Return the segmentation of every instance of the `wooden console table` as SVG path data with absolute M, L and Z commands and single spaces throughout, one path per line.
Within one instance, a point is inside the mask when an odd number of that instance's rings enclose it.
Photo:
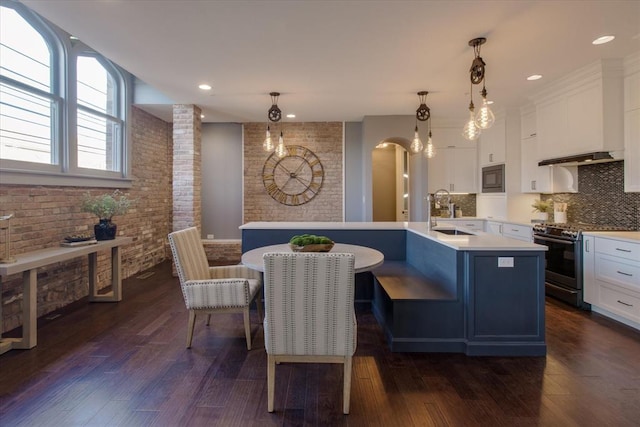
M 0 338 L 0 354 L 12 349 L 29 349 L 37 346 L 37 268 L 51 264 L 65 261 L 88 254 L 89 280 L 89 302 L 116 302 L 122 300 L 121 256 L 119 247 L 133 242 L 132 237 L 119 237 L 112 240 L 101 241 L 91 245 L 75 247 L 52 247 L 21 254 L 15 256 L 16 262 L 8 264 L 0 264 L 0 276 L 4 277 L 14 274 L 23 273 L 23 333 L 21 338 Z M 112 282 L 112 289 L 109 293 L 98 294 L 97 283 L 97 252 L 111 248 Z M 1 309 L 0 310 L 0 325 L 2 324 Z

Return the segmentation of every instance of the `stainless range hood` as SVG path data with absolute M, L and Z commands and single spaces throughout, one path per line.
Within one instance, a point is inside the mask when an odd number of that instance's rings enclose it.
M 537 164 L 540 166 L 554 165 L 571 166 L 583 165 L 608 162 L 623 160 L 621 155 L 616 152 L 605 152 L 601 151 L 599 152 L 595 152 L 550 159 L 541 161 Z

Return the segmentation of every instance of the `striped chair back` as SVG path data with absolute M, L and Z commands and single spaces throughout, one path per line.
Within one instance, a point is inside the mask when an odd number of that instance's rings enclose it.
M 266 315 L 264 323 L 265 346 L 267 353 L 277 355 L 301 355 L 328 356 L 332 355 L 351 356 L 355 353 L 357 334 L 354 304 L 355 258 L 353 254 L 341 253 L 266 253 L 264 257 L 264 284 Z
M 200 235 L 196 227 L 192 227 L 186 229 L 170 233 L 168 237 L 176 267 L 181 283 L 184 283 L 190 280 L 202 280 L 210 278 L 208 261 L 202 243 Z

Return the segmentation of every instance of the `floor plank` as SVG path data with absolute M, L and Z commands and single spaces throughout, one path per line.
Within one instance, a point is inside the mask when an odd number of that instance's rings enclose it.
M 241 314 L 214 315 L 208 327 L 203 316 L 197 319 L 192 349 L 185 349 L 187 315 L 177 279 L 172 277 L 169 263 L 153 267 L 154 275 L 147 279 L 130 278 L 124 281 L 124 300 L 116 304 L 79 302 L 58 312 L 55 320 L 39 321 L 38 346 L 31 350 L 14 350 L 0 356 L 0 425 L 23 426 L 262 426 L 598 426 L 602 425 L 637 426 L 640 419 L 640 333 L 594 313 L 580 311 L 548 298 L 546 305 L 548 356 L 540 358 L 470 357 L 458 354 L 391 353 L 370 310 L 358 304 L 358 348 L 354 358 L 350 415 L 342 415 L 342 366 L 326 364 L 279 364 L 276 369 L 275 413 L 267 413 L 266 364 L 263 333 L 256 311 L 251 312 L 253 351 L 246 350 Z

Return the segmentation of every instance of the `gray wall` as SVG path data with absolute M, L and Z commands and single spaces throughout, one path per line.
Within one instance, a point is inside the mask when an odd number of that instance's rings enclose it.
M 214 234 L 215 239 L 241 239 L 241 234 L 239 227 L 243 221 L 242 209 L 243 175 L 242 149 L 243 131 L 241 124 L 227 123 L 207 123 L 202 125 L 202 237 L 206 239 L 208 234 Z
M 365 220 L 364 207 L 362 172 L 362 122 L 345 122 L 345 145 L 344 149 L 345 157 L 345 184 L 345 221 L 350 222 L 360 222 Z

